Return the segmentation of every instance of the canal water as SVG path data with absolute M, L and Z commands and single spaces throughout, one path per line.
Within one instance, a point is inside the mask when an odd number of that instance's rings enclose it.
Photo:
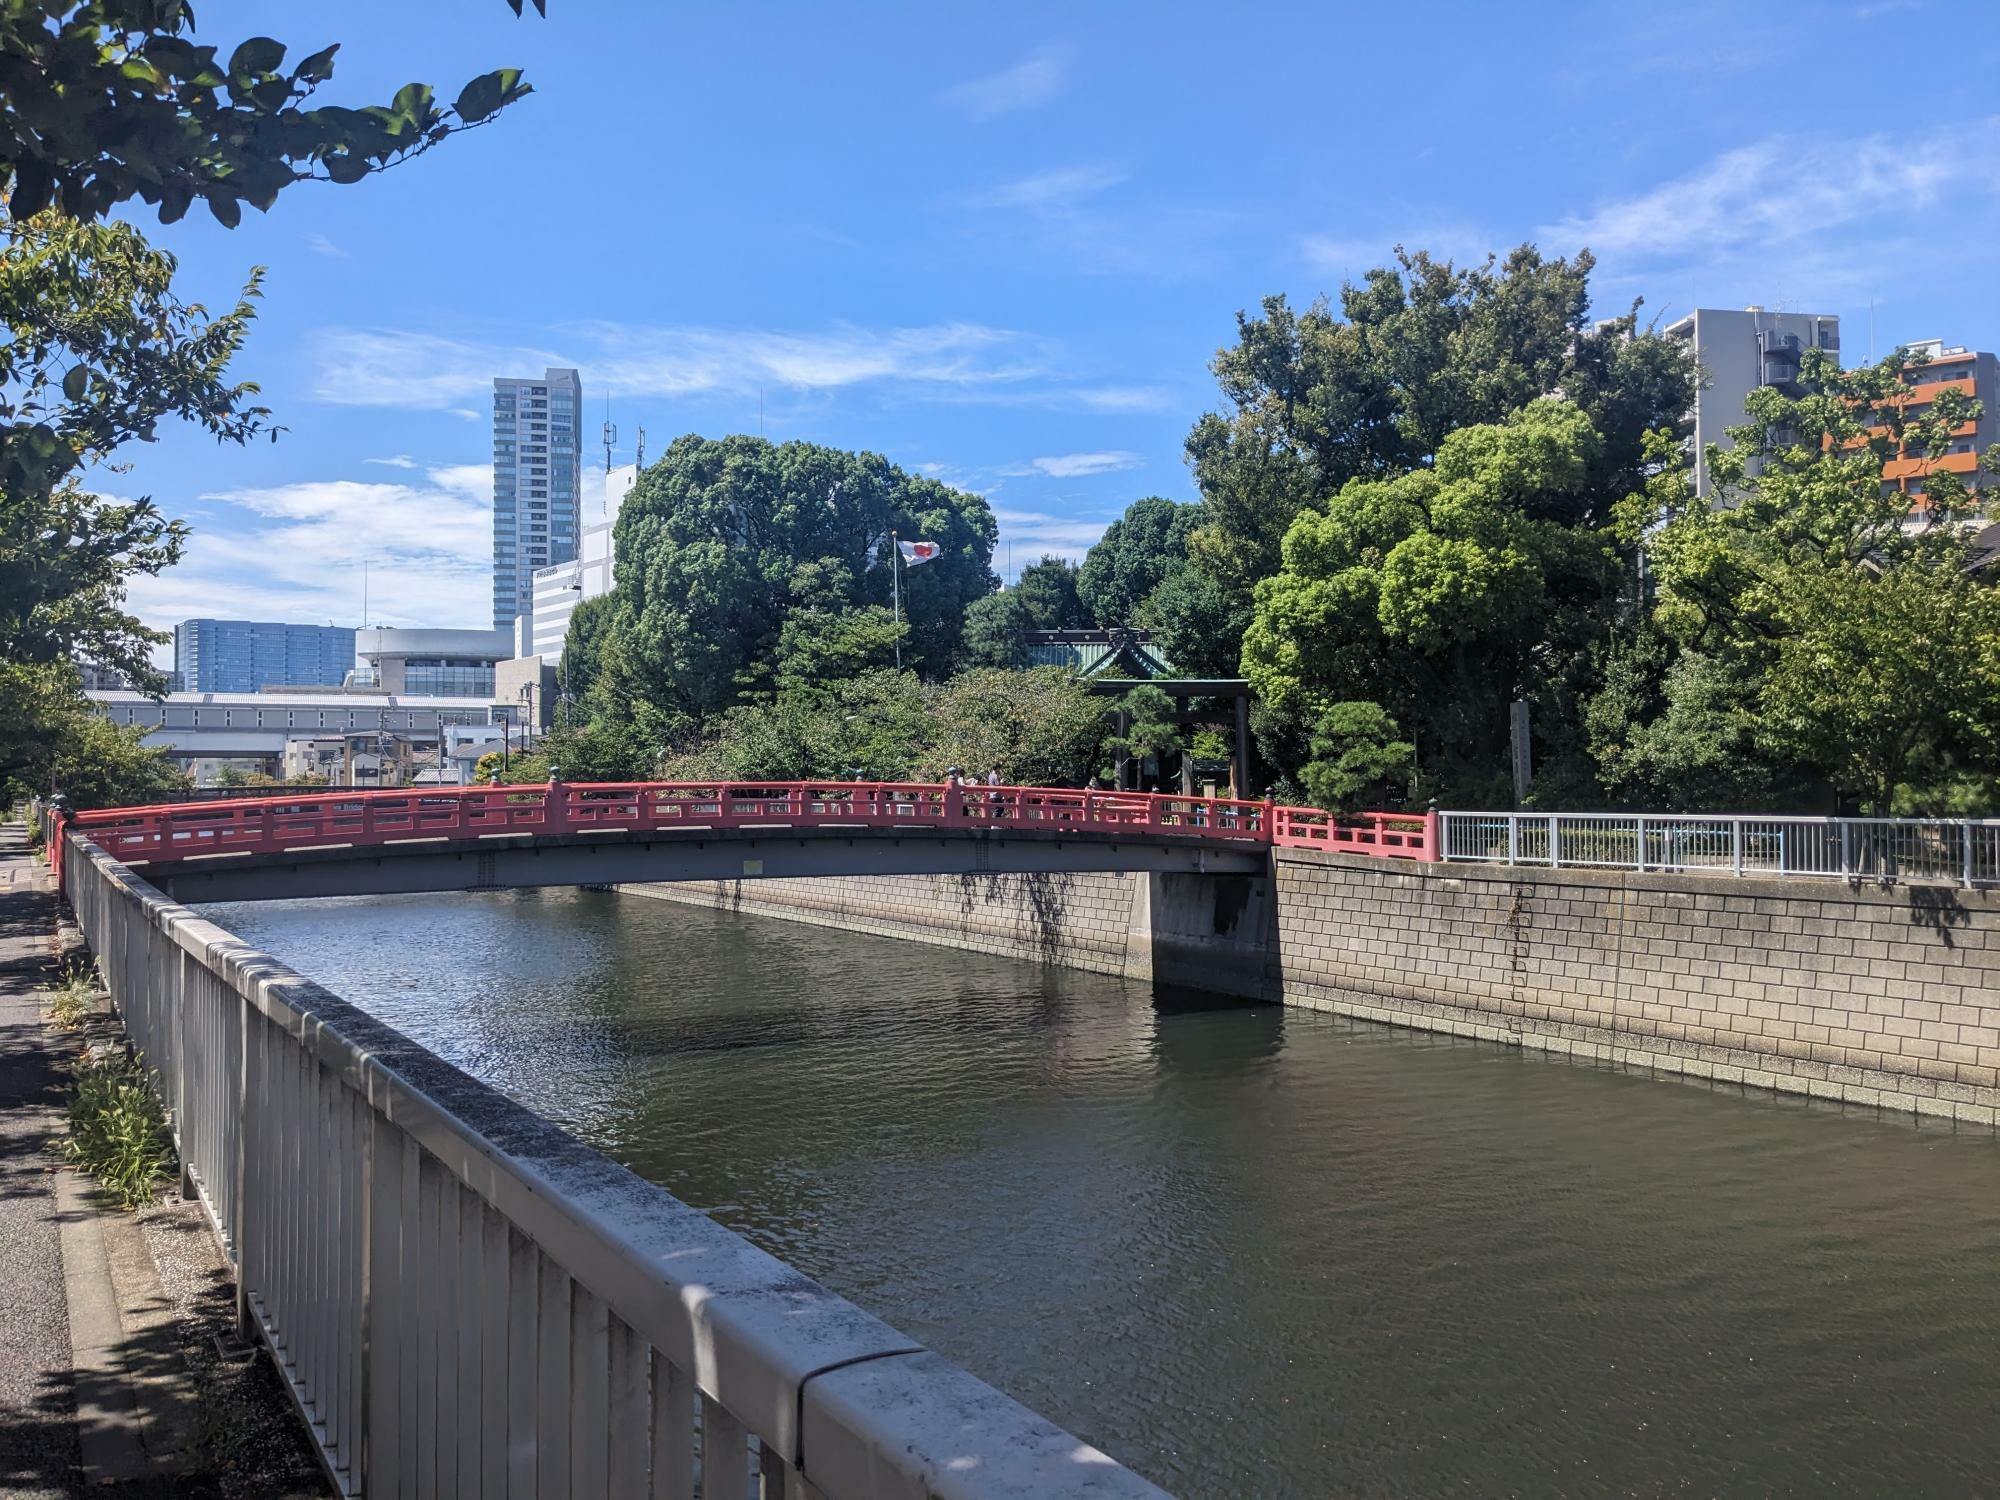
M 1158 1003 L 1149 988 L 1107 978 L 608 893 L 546 892 L 218 906 L 217 919 L 1184 1497 L 2000 1494 L 2000 1144 L 1992 1136 L 1672 1081 L 1272 1007 Z

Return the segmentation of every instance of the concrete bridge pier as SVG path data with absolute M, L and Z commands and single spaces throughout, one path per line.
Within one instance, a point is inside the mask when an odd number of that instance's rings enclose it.
M 1126 937 L 1125 976 L 1131 979 L 1250 998 L 1268 998 L 1267 965 L 1277 946 L 1277 915 L 1274 882 L 1269 874 L 1154 873 L 1136 878 Z

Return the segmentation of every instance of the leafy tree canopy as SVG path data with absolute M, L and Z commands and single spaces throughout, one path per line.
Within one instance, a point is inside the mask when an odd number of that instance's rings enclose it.
M 1505 422 L 1461 428 L 1443 440 L 1433 466 L 1391 478 L 1352 480 L 1320 508 L 1299 515 L 1285 538 L 1282 569 L 1256 588 L 1256 614 L 1244 641 L 1243 662 L 1268 711 L 1311 726 L 1336 704 L 1373 703 L 1411 733 L 1420 759 L 1453 795 L 1494 796 L 1505 765 L 1506 705 L 1587 643 L 1618 590 L 1619 558 L 1610 533 L 1558 520 L 1589 508 L 1583 498 L 1601 471 L 1602 441 L 1583 412 L 1566 401 L 1537 401 Z
M 156 686 L 147 651 L 160 638 L 119 609 L 124 579 L 134 572 L 155 574 L 179 558 L 185 529 L 164 519 L 148 499 L 110 503 L 84 492 L 76 481 L 86 466 L 107 463 L 126 442 L 153 440 L 160 422 L 172 416 L 194 423 L 226 442 L 243 442 L 265 429 L 266 409 L 252 403 L 256 386 L 228 381 L 226 367 L 246 336 L 260 282 L 255 275 L 236 306 L 218 317 L 172 293 L 173 257 L 152 248 L 129 226 L 81 224 L 52 212 L 0 226 L 0 314 L 7 336 L 0 350 L 0 659 L 38 663 L 79 654 Z
M 1077 565 L 1057 556 L 1045 555 L 1039 561 L 1022 569 L 1013 590 L 1026 613 L 1032 630 L 1050 630 L 1082 628 L 1091 625 L 1090 613 L 1079 594 L 1079 574 Z
M 964 619 L 962 643 L 963 661 L 974 667 L 1017 668 L 1025 665 L 1027 658 L 1027 632 L 1035 626 L 1017 590 L 1005 590 L 974 601 L 967 609 Z
M 1564 493 L 1561 520 L 1588 524 L 1640 479 L 1645 432 L 1682 426 L 1694 389 L 1690 356 L 1681 346 L 1637 327 L 1637 312 L 1593 326 L 1588 320 L 1590 253 L 1549 260 L 1527 244 L 1499 260 L 1468 268 L 1397 249 L 1395 266 L 1376 269 L 1341 293 L 1339 314 L 1322 301 L 1299 313 L 1281 296 L 1265 299 L 1260 317 L 1239 314 L 1237 343 L 1219 352 L 1213 365 L 1225 410 L 1201 418 L 1189 436 L 1187 450 L 1205 501 L 1205 517 L 1192 538 L 1195 554 L 1211 577 L 1240 592 L 1277 570 L 1283 538 L 1295 515 L 1356 479 L 1380 479 L 1423 467 L 1463 427 L 1496 423 L 1536 399 L 1560 393 L 1578 405 L 1599 435 L 1588 482 Z
M 162 222 L 175 222 L 199 199 L 222 225 L 235 227 L 245 203 L 267 210 L 283 188 L 307 178 L 347 183 L 420 154 L 456 132 L 484 123 L 531 91 L 516 68 L 503 68 L 473 78 L 446 106 L 426 83 L 405 84 L 387 103 L 357 108 L 317 102 L 318 91 L 333 75 L 338 44 L 328 45 L 286 67 L 287 45 L 268 37 L 250 37 L 228 51 L 196 42 L 194 10 L 185 0 L 0 0 L 0 183 L 18 220 L 53 205 L 70 218 L 88 221 L 135 197 L 157 208 Z M 518 16 L 523 0 L 506 0 Z
M 903 574 L 904 665 L 943 672 L 957 654 L 964 608 L 990 591 L 995 522 L 985 500 L 906 473 L 879 456 L 740 436 L 711 440 L 689 434 L 639 477 L 616 522 L 619 578 L 597 653 L 605 711 L 628 720 L 650 712 L 667 721 L 702 718 L 770 691 L 769 664 L 795 659 L 793 676 L 876 666 L 894 628 L 871 611 L 891 605 L 890 533 L 938 542 L 940 556 Z M 795 613 L 819 617 L 792 627 L 786 627 Z
M 1399 780 L 1406 779 L 1414 763 L 1414 746 L 1401 738 L 1397 722 L 1374 702 L 1344 702 L 1329 706 L 1314 728 L 1311 743 L 1313 758 L 1302 768 L 1302 779 L 1311 802 L 1332 812 L 1353 812 L 1367 804 L 1400 799 Z
M 1078 575 L 1078 590 L 1087 609 L 1100 626 L 1141 624 L 1146 602 L 1171 573 L 1188 565 L 1188 539 L 1203 515 L 1201 505 L 1150 497 L 1133 502 L 1088 552 Z
M 161 749 L 144 746 L 145 727 L 113 725 L 84 699 L 76 669 L 66 662 L 28 664 L 0 661 L 0 791 L 9 799 L 59 788 L 79 810 L 147 802 L 187 787 L 187 778 Z
M 1713 666 L 1669 670 L 1669 683 L 1712 678 L 1738 685 L 1740 722 L 1763 756 L 1885 811 L 1906 787 L 1941 786 L 1966 771 L 2000 772 L 2000 594 L 1977 575 L 1972 496 L 1961 475 L 1940 465 L 1961 425 L 1978 419 L 1979 403 L 1953 389 L 1912 409 L 1909 393 L 1918 371 L 1900 352 L 1873 366 L 1842 372 L 1824 352 L 1807 352 L 1797 393 L 1769 386 L 1751 395 L 1746 424 L 1731 431 L 1735 447 L 1708 452 L 1721 504 L 1696 499 L 1678 470 L 1666 470 L 1622 517 L 1627 528 L 1654 531 L 1649 548 L 1659 589 L 1654 621 L 1671 644 Z M 1600 736 L 1610 760 L 1659 736 L 1682 705 L 1671 694 L 1659 717 L 1623 735 Z M 1891 459 L 1915 471 L 1915 494 L 1881 477 Z M 2000 468 L 2000 450 L 1984 461 Z

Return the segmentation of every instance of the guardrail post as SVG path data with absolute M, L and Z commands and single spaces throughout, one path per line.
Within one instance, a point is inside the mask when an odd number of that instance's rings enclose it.
M 1975 872 L 1974 849 L 1974 825 L 1970 819 L 1965 819 L 1961 825 L 1963 844 L 1962 873 L 1962 886 L 1969 890 L 1973 888 Z
M 1647 831 L 1645 814 L 1636 816 L 1637 838 L 1637 852 L 1636 867 L 1638 872 L 1645 873 L 1648 867 L 1647 846 Z
M 1743 873 L 1743 825 L 1741 819 L 1731 819 L 1732 871 L 1735 876 L 1741 877 Z
M 1509 812 L 1506 816 L 1507 836 L 1507 864 L 1512 865 L 1519 863 L 1519 835 L 1520 823 L 1519 814 Z
M 1427 808 L 1424 819 L 1424 830 L 1425 850 L 1423 856 L 1424 862 L 1440 862 L 1443 857 L 1441 842 L 1441 815 L 1434 804 Z
M 1840 863 L 1839 872 L 1843 878 L 1850 877 L 1852 869 L 1851 840 L 1851 824 L 1845 819 L 1839 819 L 1840 847 Z
M 1552 869 L 1560 866 L 1559 851 L 1559 835 L 1560 829 L 1557 815 L 1551 814 L 1547 816 L 1549 851 L 1549 862 Z

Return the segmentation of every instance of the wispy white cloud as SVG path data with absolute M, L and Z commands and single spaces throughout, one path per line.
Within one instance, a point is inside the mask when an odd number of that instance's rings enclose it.
M 1131 181 L 1125 169 L 1106 164 L 1081 164 L 1051 168 L 958 193 L 943 205 L 964 218 L 963 232 L 971 239 L 1015 253 L 1022 250 L 1059 260 L 1071 273 L 1139 275 L 1176 280 L 1212 269 L 1223 236 L 1240 222 L 1240 214 L 1210 205 L 1192 204 L 1179 194 L 1162 201 L 1134 201 L 1132 195 L 1116 191 Z
M 1045 170 L 965 193 L 963 200 L 967 206 L 978 209 L 1020 210 L 1039 215 L 1057 215 L 1072 212 L 1083 204 L 1128 180 L 1127 172 L 1099 164 Z
M 415 460 L 408 455 L 395 455 L 384 457 L 373 457 L 363 460 L 368 464 L 385 466 L 408 470 L 417 467 Z
M 594 391 L 612 395 L 681 397 L 749 393 L 764 387 L 820 392 L 873 383 L 972 388 L 1020 383 L 1047 373 L 1052 346 L 1026 334 L 964 322 L 875 330 L 843 325 L 813 333 L 597 323 L 573 328 L 562 335 L 567 353 L 452 339 L 402 330 L 326 330 L 315 338 L 318 398 L 334 404 L 414 406 L 447 410 L 481 421 L 480 413 L 459 404 L 490 391 L 494 376 L 558 366 L 585 368 Z
M 1991 117 L 1932 138 L 1804 138 L 1779 136 L 1727 151 L 1688 174 L 1638 194 L 1607 201 L 1589 212 L 1565 218 L 1540 230 L 1541 239 L 1563 249 L 1586 245 L 1600 255 L 1655 263 L 1695 254 L 1712 257 L 1821 239 L 1830 230 L 1886 217 L 1906 223 L 1959 186 L 1990 193 L 1996 183 L 1988 165 L 2000 140 L 2000 117 Z
M 129 594 L 134 611 L 156 627 L 199 615 L 353 623 L 361 616 L 363 562 L 368 565 L 373 620 L 388 625 L 478 626 L 488 622 L 491 606 L 491 467 L 485 463 L 437 467 L 408 482 L 311 481 L 203 494 L 209 514 L 193 518 L 191 540 L 182 562 L 156 578 L 135 578 Z
M 349 252 L 333 242 L 322 233 L 312 232 L 305 237 L 308 248 L 321 255 L 336 258 L 349 258 Z
M 1009 570 L 1009 556 L 1011 552 L 1011 576 L 1048 554 L 1079 562 L 1109 525 L 1110 519 L 1058 515 L 1053 513 L 995 508 L 1000 543 L 995 555 L 1002 570 Z
M 1038 457 L 1031 460 L 1027 468 L 1017 472 L 1036 472 L 1053 478 L 1076 478 L 1124 470 L 1139 466 L 1143 461 L 1140 455 L 1124 450 L 1095 451 Z
M 1060 393 L 1085 410 L 1104 413 L 1141 413 L 1168 410 L 1177 403 L 1173 392 L 1161 386 L 1114 386 L 1072 388 Z
M 1014 112 L 1041 107 L 1052 101 L 1060 92 L 1068 74 L 1069 56 L 1063 49 L 1047 48 L 1006 69 L 952 86 L 941 95 L 942 102 L 976 121 L 990 120 Z

